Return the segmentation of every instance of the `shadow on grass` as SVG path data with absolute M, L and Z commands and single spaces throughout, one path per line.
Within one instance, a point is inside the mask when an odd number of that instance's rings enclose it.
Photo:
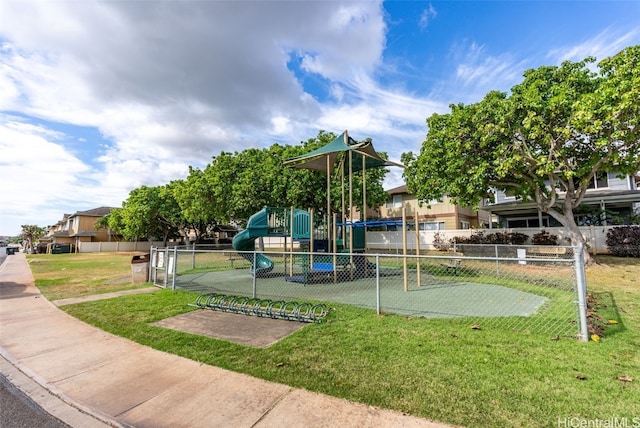
M 592 303 L 590 304 L 588 316 L 590 324 L 596 334 L 599 332 L 605 337 L 624 332 L 626 328 L 621 317 L 619 309 L 611 292 L 597 292 L 590 295 Z

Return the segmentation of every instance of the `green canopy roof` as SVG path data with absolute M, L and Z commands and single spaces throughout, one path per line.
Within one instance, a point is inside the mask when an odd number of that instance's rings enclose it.
M 359 143 L 347 135 L 349 131 L 344 131 L 341 135 L 331 142 L 322 147 L 300 156 L 286 160 L 284 164 L 293 164 L 293 167 L 299 169 L 308 169 L 325 172 L 331 172 L 337 167 L 342 165 L 345 169 L 345 173 L 349 172 L 350 168 L 348 160 L 348 152 L 351 152 L 351 168 L 354 172 L 362 170 L 362 159 L 365 158 L 365 168 L 372 168 L 388 166 L 394 166 L 405 167 L 403 165 L 383 159 L 375 150 L 371 142 L 365 142 Z

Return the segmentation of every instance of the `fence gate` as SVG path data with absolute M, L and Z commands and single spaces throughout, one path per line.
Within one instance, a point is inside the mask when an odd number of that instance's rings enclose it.
M 150 275 L 149 280 L 156 286 L 164 288 L 170 287 L 175 290 L 175 274 L 176 248 L 167 248 L 151 247 L 150 251 L 151 263 L 149 275 Z

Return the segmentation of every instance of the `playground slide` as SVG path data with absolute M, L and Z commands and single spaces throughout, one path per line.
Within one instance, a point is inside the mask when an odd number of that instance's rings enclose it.
M 254 262 L 255 238 L 268 236 L 268 229 L 267 218 L 268 220 L 267 207 L 252 215 L 249 219 L 246 228 L 235 236 L 232 241 L 233 248 L 243 257 L 251 263 L 251 273 L 255 272 L 256 276 L 270 272 L 274 266 L 273 261 L 261 253 L 256 255 Z

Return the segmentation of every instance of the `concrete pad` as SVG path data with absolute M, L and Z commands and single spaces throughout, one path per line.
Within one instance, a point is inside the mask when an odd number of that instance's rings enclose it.
M 139 428 L 147 427 L 156 428 L 158 421 L 156 416 L 159 412 L 164 415 L 163 426 L 170 427 L 206 428 L 213 427 L 251 427 L 275 406 L 292 389 L 286 386 L 260 380 L 241 374 L 203 365 L 193 377 L 121 415 L 119 419 L 126 423 Z
M 265 348 L 271 345 L 309 324 L 306 323 L 238 314 L 215 311 L 207 309 L 201 309 L 155 322 L 151 324 L 156 326 L 229 341 L 249 346 Z
M 152 293 L 157 291 L 160 289 L 157 287 L 149 287 L 137 289 L 120 291 L 93 295 L 55 300 L 51 302 L 56 306 L 61 306 L 80 303 L 90 301 L 94 301 L 107 299 L 119 297 L 128 295 L 141 294 Z

